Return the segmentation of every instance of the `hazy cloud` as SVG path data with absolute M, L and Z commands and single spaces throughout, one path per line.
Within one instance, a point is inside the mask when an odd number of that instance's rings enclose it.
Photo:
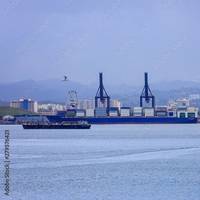
M 1 81 L 5 81 L 31 79 L 45 79 L 62 77 L 63 74 L 68 74 L 72 79 L 83 83 L 92 82 L 98 77 L 97 73 L 101 71 L 105 72 L 105 79 L 113 84 L 118 82 L 131 84 L 135 84 L 143 81 L 143 72 L 148 70 L 151 74 L 151 78 L 155 81 L 166 80 L 200 80 L 200 59 L 199 55 L 200 49 L 200 40 L 199 15 L 200 4 L 198 0 L 155 0 L 151 1 L 139 0 L 103 0 L 99 1 L 89 0 L 68 0 L 53 1 L 45 0 L 41 1 L 37 0 L 31 0 L 27 1 L 23 0 L 2 0 L 0 12 L 0 53 Z

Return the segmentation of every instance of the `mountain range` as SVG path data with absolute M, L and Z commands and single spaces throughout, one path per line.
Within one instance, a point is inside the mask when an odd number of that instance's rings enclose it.
M 55 79 L 48 80 L 37 81 L 31 80 L 27 80 L 10 83 L 0 83 L 0 102 L 8 102 L 15 99 L 24 98 L 30 98 L 37 101 L 42 102 L 48 101 L 49 102 L 65 102 L 69 90 L 76 90 L 78 95 L 78 99 L 93 99 L 95 95 L 98 88 L 98 83 L 94 83 L 89 85 L 82 84 L 77 82 L 69 81 L 66 82 Z M 164 82 L 152 83 L 150 86 L 152 91 L 156 97 L 156 102 L 160 104 L 164 104 L 170 99 L 175 99 L 181 97 L 186 97 L 191 94 L 200 94 L 200 83 L 193 81 L 173 81 L 169 82 L 163 81 Z M 108 93 L 113 99 L 120 99 L 125 105 L 127 104 L 136 105 L 139 101 L 139 97 L 142 90 L 143 86 L 118 85 L 110 85 L 106 84 L 105 86 Z

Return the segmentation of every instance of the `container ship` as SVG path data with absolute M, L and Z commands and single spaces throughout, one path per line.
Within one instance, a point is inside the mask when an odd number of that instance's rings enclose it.
M 122 107 L 120 111 L 120 115 L 119 116 L 119 111 L 115 108 L 111 108 L 109 112 L 109 117 L 107 114 L 106 109 L 90 110 L 90 116 L 86 115 L 86 111 L 81 109 L 67 111 L 67 116 L 65 115 L 56 115 L 46 116 L 49 121 L 53 123 L 60 123 L 64 121 L 73 122 L 84 120 L 88 122 L 90 124 L 170 124 L 197 123 L 197 111 L 193 109 L 195 108 L 189 108 L 195 111 L 192 111 L 158 111 L 156 108 L 156 112 L 154 109 L 146 108 L 145 109 L 137 107 L 135 111 L 131 115 L 131 108 L 127 108 Z M 69 113 L 70 111 L 70 115 L 73 113 L 74 116 L 70 116 L 69 117 Z
M 86 121 L 90 124 L 189 124 L 198 122 L 198 108 L 194 107 L 190 107 L 188 103 L 182 102 L 177 105 L 173 106 L 155 106 L 155 97 L 152 93 L 148 83 L 148 73 L 144 73 L 144 80 L 145 82 L 144 87 L 140 96 L 140 105 L 137 107 L 110 107 L 110 97 L 106 91 L 103 84 L 103 74 L 99 72 L 99 86 L 95 98 L 95 109 L 77 109 L 77 105 L 76 100 L 72 99 L 68 109 L 65 111 L 61 111 L 57 112 L 57 115 L 35 116 L 16 116 L 16 123 L 36 122 L 37 123 L 43 121 L 46 123 L 54 124 L 57 123 L 61 124 L 65 122 L 69 122 L 73 123 L 81 121 Z
M 95 109 L 77 109 L 72 107 L 76 107 L 75 101 L 73 100 L 70 108 L 65 111 L 58 112 L 58 114 L 53 116 L 46 116 L 48 120 L 53 123 L 59 122 L 68 121 L 74 122 L 84 120 L 91 124 L 178 124 L 178 123 L 182 124 L 197 123 L 198 121 L 198 109 L 194 107 L 190 107 L 184 103 L 178 107 L 162 106 L 155 106 L 155 97 L 152 93 L 148 83 L 148 73 L 144 73 L 144 79 L 145 83 L 140 98 L 140 106 L 131 108 L 132 107 L 110 107 L 110 97 L 107 93 L 104 87 L 103 82 L 103 75 L 101 72 L 99 75 L 99 87 L 96 94 L 95 99 Z

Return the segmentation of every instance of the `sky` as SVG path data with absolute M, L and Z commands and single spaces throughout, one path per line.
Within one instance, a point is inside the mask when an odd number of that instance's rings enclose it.
M 0 0 L 0 82 L 10 82 L 30 79 L 35 80 L 40 80 L 60 78 L 65 74 L 72 80 L 82 83 L 89 84 L 93 83 L 98 77 L 98 72 L 103 72 L 106 81 L 112 84 L 140 84 L 143 80 L 143 74 L 146 70 L 150 75 L 150 79 L 154 82 L 158 81 L 185 80 L 200 81 L 200 28 L 199 24 L 200 14 L 200 0 L 125 0 L 60 0 L 56 1 L 50 0 Z

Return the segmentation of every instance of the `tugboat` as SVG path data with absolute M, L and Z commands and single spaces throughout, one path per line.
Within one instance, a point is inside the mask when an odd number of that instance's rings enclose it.
M 70 122 L 54 123 L 40 123 L 36 124 L 26 123 L 22 124 L 23 128 L 26 129 L 89 129 L 91 128 L 91 124 L 87 124 L 89 123 L 86 121 L 79 121 L 77 122 Z

